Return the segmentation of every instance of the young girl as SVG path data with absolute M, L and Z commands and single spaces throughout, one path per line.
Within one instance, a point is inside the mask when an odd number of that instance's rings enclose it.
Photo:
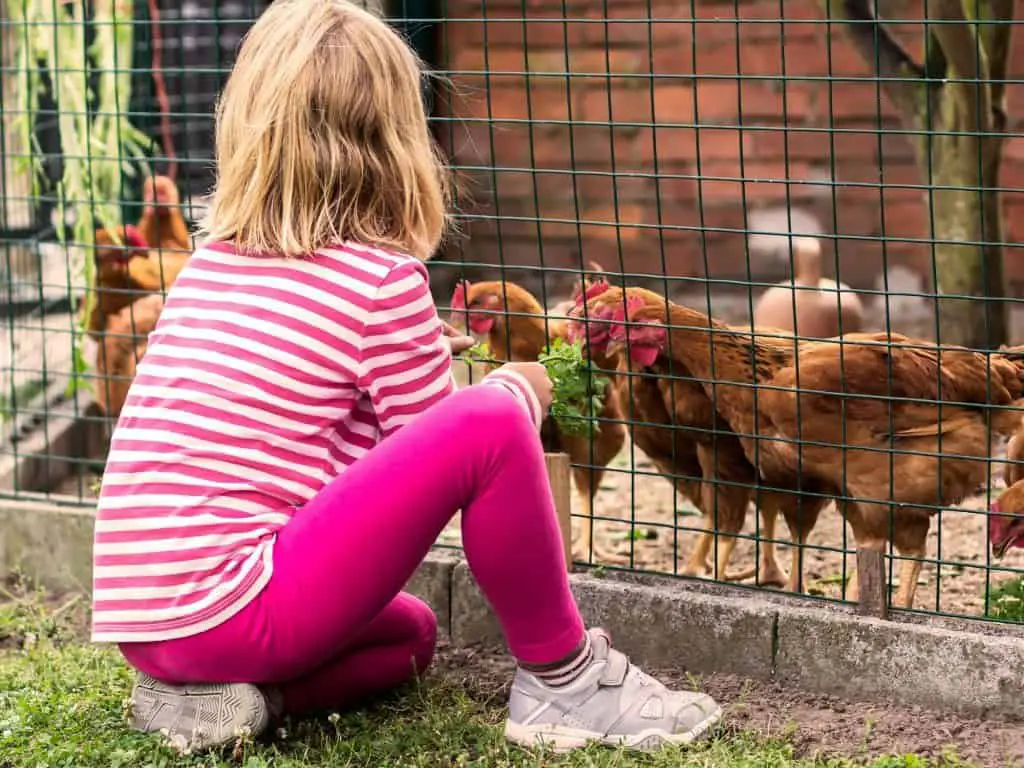
M 543 738 L 564 749 L 592 740 L 643 747 L 693 740 L 718 719 L 721 710 L 706 694 L 672 692 L 631 664 L 600 629 L 586 630 L 571 594 L 537 429 L 551 400 L 551 385 L 539 364 L 505 365 L 478 385 L 454 392 L 450 353 L 471 343 L 443 326 L 432 303 L 424 261 L 433 253 L 446 227 L 446 178 L 424 119 L 419 62 L 390 26 L 343 0 L 276 0 L 250 30 L 220 102 L 216 126 L 217 183 L 204 225 L 205 239 L 171 290 L 113 436 L 96 522 L 93 639 L 117 644 L 139 675 L 132 693 L 131 723 L 137 730 L 166 732 L 183 747 L 201 749 L 231 742 L 241 730 L 257 734 L 274 718 L 347 707 L 405 682 L 429 666 L 437 624 L 430 607 L 401 591 L 455 512 L 460 509 L 468 565 L 498 617 L 518 666 L 509 703 L 508 738 L 528 746 Z

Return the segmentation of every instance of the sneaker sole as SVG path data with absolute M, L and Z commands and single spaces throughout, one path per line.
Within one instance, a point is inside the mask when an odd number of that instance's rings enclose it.
M 505 735 L 509 741 L 527 748 L 543 746 L 557 752 L 565 752 L 586 747 L 592 741 L 606 746 L 645 751 L 655 750 L 667 745 L 686 745 L 703 736 L 720 721 L 723 713 L 719 707 L 713 714 L 686 732 L 671 734 L 659 729 L 652 729 L 631 735 L 610 736 L 600 733 L 553 724 L 543 725 L 524 725 L 506 720 Z
M 189 750 L 197 751 L 232 743 L 244 730 L 254 737 L 268 726 L 269 714 L 265 698 L 254 685 L 241 684 L 171 686 L 146 675 L 140 675 L 132 692 L 129 722 L 132 728 L 147 733 L 163 733 L 175 744 Z M 183 698 L 189 702 L 186 708 L 181 707 Z

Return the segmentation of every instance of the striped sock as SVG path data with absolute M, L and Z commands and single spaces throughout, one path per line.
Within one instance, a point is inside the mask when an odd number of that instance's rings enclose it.
M 569 685 L 576 680 L 587 670 L 594 658 L 593 647 L 590 634 L 586 633 L 582 642 L 569 656 L 562 660 L 551 664 L 541 665 L 522 665 L 525 670 L 529 672 L 548 687 L 559 688 Z

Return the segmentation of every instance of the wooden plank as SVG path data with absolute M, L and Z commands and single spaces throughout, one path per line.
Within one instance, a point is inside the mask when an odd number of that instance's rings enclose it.
M 545 461 L 554 500 L 562 537 L 566 566 L 568 570 L 572 570 L 573 557 L 572 552 L 571 493 L 570 459 L 566 453 L 545 453 Z
M 873 616 L 880 618 L 888 618 L 888 610 L 886 570 L 884 553 L 880 551 L 861 548 L 857 550 L 857 574 L 859 589 L 859 599 L 857 610 L 858 614 Z

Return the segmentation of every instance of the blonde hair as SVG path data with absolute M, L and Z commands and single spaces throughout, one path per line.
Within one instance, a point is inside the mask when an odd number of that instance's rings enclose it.
M 448 227 L 449 175 L 428 127 L 421 91 L 422 63 L 391 26 L 347 0 L 276 0 L 257 20 L 244 39 L 234 69 L 216 106 L 216 185 L 200 229 L 208 241 L 228 240 L 255 252 L 302 256 L 334 243 L 349 240 L 396 249 L 425 260 L 433 254 Z

